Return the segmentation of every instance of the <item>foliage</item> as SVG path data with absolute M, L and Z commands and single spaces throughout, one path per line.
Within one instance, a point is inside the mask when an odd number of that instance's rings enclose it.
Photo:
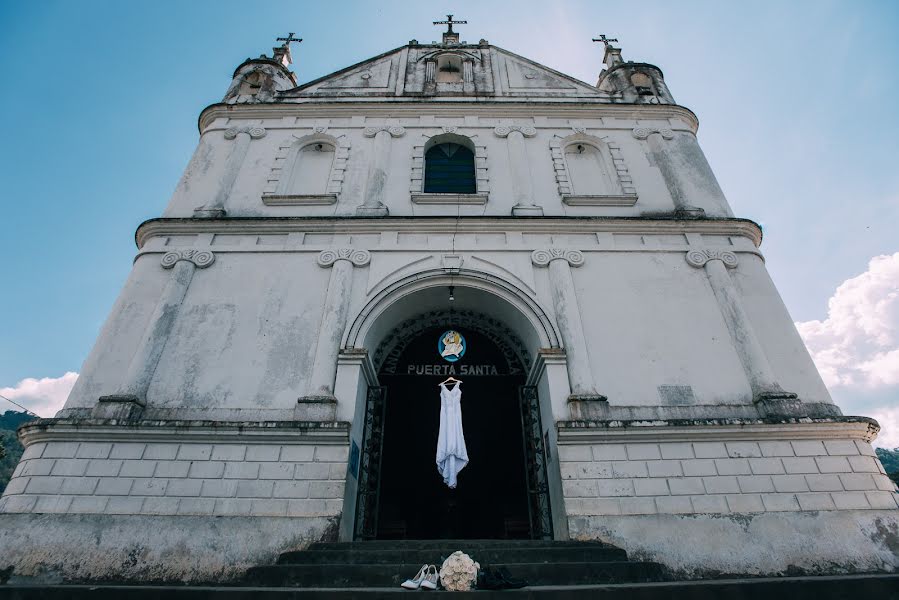
M 22 412 L 7 411 L 0 416 L 0 494 L 6 486 L 23 452 L 23 448 L 17 438 L 15 431 L 20 424 L 36 418 Z
M 891 450 L 880 448 L 876 448 L 876 453 L 889 477 L 899 485 L 899 448 L 895 448 Z

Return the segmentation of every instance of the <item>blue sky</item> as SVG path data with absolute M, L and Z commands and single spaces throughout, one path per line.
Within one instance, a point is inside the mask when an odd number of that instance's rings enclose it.
M 203 107 L 221 99 L 234 68 L 246 58 L 270 51 L 275 37 L 294 30 L 306 40 L 295 50 L 295 70 L 303 82 L 406 43 L 409 39 L 438 40 L 440 29 L 429 24 L 449 12 L 470 22 L 458 28 L 470 42 L 481 38 L 592 83 L 601 69 L 602 47 L 589 39 L 602 32 L 619 39 L 626 59 L 659 64 L 676 99 L 699 115 L 701 143 L 736 213 L 762 223 L 769 269 L 795 321 L 814 323 L 816 361 L 839 351 L 850 355 L 838 368 L 855 369 L 885 353 L 888 370 L 894 348 L 899 372 L 899 301 L 875 302 L 876 297 L 899 298 L 892 268 L 899 256 L 870 269 L 871 258 L 899 253 L 899 112 L 894 108 L 899 97 L 899 4 L 891 1 L 699 2 L 497 2 L 289 2 L 252 10 L 246 1 L 32 2 L 9 0 L 0 4 L 0 51 L 8 64 L 0 92 L 5 138 L 0 148 L 3 219 L 0 319 L 0 390 L 15 394 L 24 378 L 56 378 L 79 369 L 129 270 L 134 251 L 133 232 L 140 221 L 160 215 L 197 141 L 196 119 Z M 879 316 L 879 347 L 858 346 L 837 315 L 829 319 L 828 302 L 846 280 L 857 282 Z M 886 376 L 877 386 L 856 376 L 854 385 L 835 377 L 834 398 L 856 412 L 889 409 L 899 396 L 899 383 Z M 853 294 L 844 294 L 844 304 L 859 305 Z

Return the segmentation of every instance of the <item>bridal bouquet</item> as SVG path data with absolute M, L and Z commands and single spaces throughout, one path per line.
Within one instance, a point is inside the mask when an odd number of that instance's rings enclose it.
M 469 556 L 461 551 L 456 551 L 449 556 L 443 563 L 440 569 L 440 579 L 444 588 L 449 591 L 469 591 L 476 580 L 480 565 Z

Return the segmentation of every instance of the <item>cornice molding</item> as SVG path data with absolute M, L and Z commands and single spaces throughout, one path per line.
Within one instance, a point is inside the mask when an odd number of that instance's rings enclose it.
M 598 118 L 662 121 L 669 119 L 678 119 L 687 124 L 695 134 L 699 124 L 697 116 L 688 108 L 677 105 L 649 105 L 613 104 L 587 101 L 583 98 L 574 98 L 569 101 L 532 101 L 520 98 L 486 100 L 478 96 L 464 102 L 454 98 L 439 99 L 429 98 L 424 102 L 418 97 L 386 98 L 375 98 L 365 101 L 355 98 L 343 101 L 323 100 L 312 100 L 296 103 L 236 104 L 213 104 L 204 109 L 198 117 L 198 129 L 202 135 L 217 119 L 248 120 L 294 118 L 347 118 L 361 115 L 374 118 L 418 118 L 426 106 L 426 113 L 437 117 L 458 118 L 461 109 L 466 116 L 479 116 L 495 119 L 531 119 L 535 116 L 571 119 Z M 635 125 L 627 125 L 624 129 L 632 130 Z
M 149 239 L 160 236 L 226 233 L 230 234 L 303 233 L 331 233 L 358 234 L 394 231 L 405 233 L 452 233 L 463 222 L 467 232 L 484 233 L 500 231 L 530 233 L 632 233 L 636 234 L 657 233 L 724 235 L 749 238 L 757 248 L 762 242 L 762 231 L 755 222 L 745 219 L 650 219 L 637 217 L 543 217 L 526 219 L 511 217 L 462 217 L 460 221 L 453 217 L 382 217 L 376 218 L 354 217 L 229 217 L 220 219 L 164 218 L 151 219 L 141 224 L 135 232 L 135 241 L 138 248 L 143 248 Z
M 809 421 L 796 419 L 773 423 L 760 420 L 732 419 L 697 421 L 686 424 L 680 421 L 613 421 L 609 422 L 589 421 L 566 421 L 557 423 L 559 445 L 633 442 L 666 442 L 689 441 L 695 442 L 749 440 L 827 440 L 831 439 L 872 441 L 881 429 L 875 420 L 863 417 L 842 417 Z
M 258 422 L 192 421 L 126 421 L 91 419 L 37 419 L 21 426 L 18 430 L 19 441 L 26 447 L 37 442 L 60 441 L 107 441 L 233 443 L 287 443 L 344 445 L 349 443 L 349 423 L 343 422 L 268 421 Z

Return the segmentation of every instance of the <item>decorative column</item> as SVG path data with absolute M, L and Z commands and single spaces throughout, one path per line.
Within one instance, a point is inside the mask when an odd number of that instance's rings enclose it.
M 371 260 L 369 251 L 348 248 L 321 251 L 317 260 L 319 266 L 332 269 L 326 295 L 310 381 L 309 394 L 299 400 L 302 402 L 337 402 L 333 392 L 337 368 L 337 362 L 341 341 L 345 330 L 351 293 L 353 268 L 367 265 Z
M 512 180 L 513 197 L 515 204 L 512 210 L 512 214 L 518 216 L 543 216 L 543 209 L 534 203 L 529 161 L 526 150 L 524 139 L 536 136 L 537 130 L 532 126 L 505 125 L 495 127 L 494 132 L 498 137 L 507 138 Z
M 226 212 L 224 206 L 231 193 L 234 184 L 247 154 L 251 140 L 265 138 L 266 130 L 260 126 L 231 127 L 223 133 L 226 140 L 236 140 L 227 159 L 224 171 L 219 181 L 218 188 L 214 197 L 209 203 L 194 210 L 194 216 L 201 218 L 219 218 L 225 216 Z
M 405 133 L 405 129 L 400 126 L 384 126 L 366 127 L 363 133 L 365 137 L 374 137 L 371 159 L 363 204 L 357 208 L 357 214 L 369 216 L 387 216 L 389 212 L 383 201 L 385 187 L 390 164 L 391 138 L 402 137 Z
M 173 270 L 172 275 L 167 283 L 151 317 L 146 331 L 129 365 L 120 388 L 115 394 L 101 397 L 92 414 L 95 418 L 112 418 L 123 419 L 139 417 L 146 404 L 146 393 L 174 324 L 186 293 L 196 269 L 209 267 L 216 260 L 212 251 L 185 249 L 166 252 L 161 259 L 161 268 Z
M 654 159 L 662 174 L 675 205 L 675 216 L 686 218 L 701 218 L 706 216 L 707 210 L 696 205 L 705 205 L 714 217 L 734 217 L 725 197 L 694 135 L 686 132 L 678 134 L 667 128 L 638 127 L 632 130 L 633 137 L 640 140 L 647 140 Z
M 704 268 L 721 312 L 746 375 L 753 395 L 753 399 L 763 416 L 774 415 L 797 415 L 802 413 L 802 407 L 796 394 L 784 391 L 778 383 L 760 343 L 754 331 L 743 306 L 742 300 L 727 270 L 736 268 L 738 264 L 737 256 L 733 252 L 708 249 L 689 251 L 686 256 L 687 263 L 696 268 Z
M 568 370 L 571 394 L 568 401 L 593 400 L 605 400 L 605 397 L 597 393 L 588 356 L 586 343 L 572 275 L 571 268 L 583 265 L 585 261 L 583 254 L 577 250 L 553 248 L 532 251 L 531 261 L 537 267 L 548 267 L 551 291 L 555 310 L 556 320 L 567 357 Z

